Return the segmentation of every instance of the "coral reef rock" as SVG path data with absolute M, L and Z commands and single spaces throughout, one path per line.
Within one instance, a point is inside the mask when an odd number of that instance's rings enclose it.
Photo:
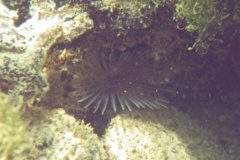
M 60 109 L 57 109 L 50 111 L 43 109 L 34 110 L 30 111 L 25 115 L 25 121 L 29 123 L 27 134 L 28 134 L 28 148 L 26 148 L 26 152 L 22 156 L 17 158 L 23 159 L 46 160 L 44 159 L 53 160 L 63 160 L 67 159 L 74 160 L 85 159 L 89 159 L 102 160 L 107 159 L 107 155 L 101 143 L 98 139 L 97 135 L 93 133 L 93 129 L 89 125 L 85 125 L 83 121 L 79 122 L 74 118 L 66 114 L 64 110 Z
M 80 7 L 67 5 L 57 10 L 55 8 L 55 4 L 47 1 L 35 2 L 37 1 L 32 1 L 29 9 L 31 17 L 19 26 L 14 26 L 14 21 L 18 16 L 16 11 L 11 11 L 6 7 L 0 3 L 0 70 L 0 78 L 8 80 L 12 84 L 8 91 L 14 97 L 20 95 L 24 96 L 25 100 L 30 101 L 32 97 L 33 97 L 39 93 L 45 92 L 49 89 L 45 76 L 41 74 L 42 64 L 50 47 L 57 43 L 67 43 L 80 36 L 87 30 L 93 28 L 93 21 L 88 17 L 88 13 L 82 11 Z
M 174 160 L 178 159 L 191 160 L 200 160 L 213 159 L 223 160 L 228 159 L 227 153 L 220 147 L 218 145 L 216 136 L 212 134 L 212 132 L 201 126 L 195 121 L 191 119 L 188 115 L 181 112 L 176 109 L 173 108 L 169 109 L 165 109 L 156 111 L 150 110 L 135 110 L 132 112 L 124 112 L 124 114 L 118 115 L 112 119 L 107 129 L 103 140 L 107 148 L 109 153 L 114 155 L 117 160 L 131 160 L 135 159 L 156 160 Z

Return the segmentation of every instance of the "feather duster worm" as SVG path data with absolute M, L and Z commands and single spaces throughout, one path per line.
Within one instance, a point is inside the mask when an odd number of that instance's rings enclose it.
M 165 89 L 168 82 L 168 75 L 169 67 L 167 67 L 163 61 L 155 61 L 151 52 L 151 47 L 140 47 L 138 46 L 125 52 L 117 53 L 107 53 L 89 54 L 83 55 L 83 60 L 78 66 L 77 73 L 79 77 L 74 80 L 75 88 L 77 84 L 78 92 L 78 102 L 86 108 L 91 106 L 94 107 L 94 112 L 99 111 L 103 114 L 108 107 L 112 107 L 115 112 L 119 108 L 132 110 L 132 107 L 145 108 L 157 109 L 161 107 L 167 107 L 168 101 L 164 98 L 164 94 L 169 91 Z

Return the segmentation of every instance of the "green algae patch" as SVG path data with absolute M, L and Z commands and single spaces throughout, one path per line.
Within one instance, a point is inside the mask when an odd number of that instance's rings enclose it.
M 22 153 L 23 153 L 24 149 L 25 148 L 23 144 L 25 143 L 25 127 L 24 123 L 21 118 L 21 114 L 19 110 L 20 106 L 20 105 L 16 107 L 10 104 L 10 100 L 9 100 L 8 96 L 4 95 L 5 94 L 0 93 L 0 131 L 1 129 L 0 136 L 0 160 L 7 160 L 15 158 Z
M 174 18 L 176 18 L 179 23 L 179 28 L 182 28 L 193 34 L 196 38 L 196 39 L 193 45 L 187 49 L 191 50 L 195 49 L 197 53 L 204 54 L 208 51 L 209 46 L 213 43 L 221 43 L 222 41 L 219 37 L 218 35 L 221 35 L 223 31 L 222 30 L 222 21 L 230 15 L 226 13 L 225 13 L 228 9 L 227 5 L 223 3 L 219 3 L 218 0 L 210 0 L 212 1 L 206 0 L 180 0 L 176 5 L 176 12 Z M 185 23 L 182 27 L 180 23 Z

